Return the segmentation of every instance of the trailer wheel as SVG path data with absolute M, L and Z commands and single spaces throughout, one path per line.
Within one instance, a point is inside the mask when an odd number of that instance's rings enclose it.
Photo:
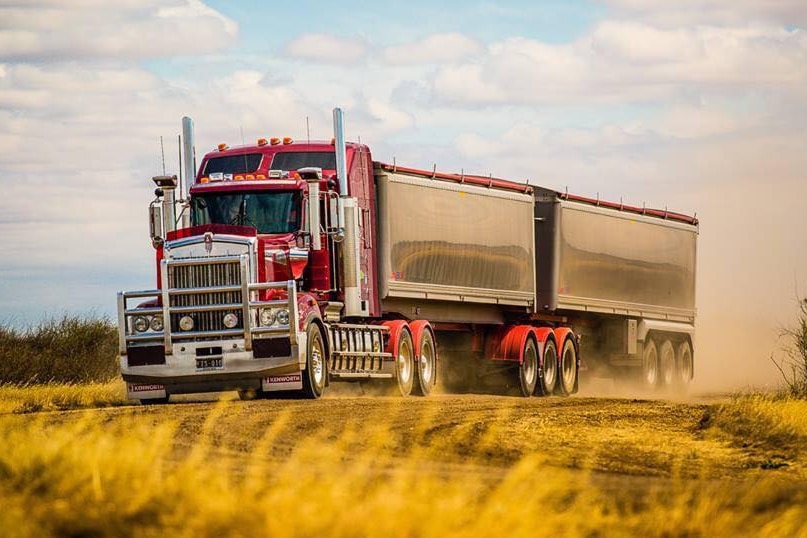
M 577 390 L 578 372 L 578 365 L 577 350 L 571 337 L 567 337 L 564 342 L 559 363 L 559 382 L 557 388 L 559 394 L 566 396 L 573 394 Z
M 538 372 L 539 366 L 537 346 L 534 339 L 530 335 L 525 342 L 523 353 L 523 359 L 519 367 L 519 383 L 522 397 L 531 397 L 535 391 L 538 378 Z
M 694 367 L 693 355 L 691 345 L 687 339 L 678 346 L 676 361 L 676 373 L 677 381 L 680 385 L 685 386 L 689 384 L 693 377 Z
M 414 385 L 414 392 L 419 395 L 428 396 L 431 392 L 436 382 L 436 378 L 437 358 L 435 342 L 431 330 L 425 328 L 420 337 L 420 348 L 417 360 L 417 368 L 415 369 L 416 381 Z
M 557 349 L 554 340 L 548 338 L 544 344 L 543 361 L 543 374 L 538 381 L 536 389 L 536 394 L 542 396 L 547 396 L 552 394 L 556 388 L 558 376 L 558 364 Z
M 415 376 L 414 357 L 414 349 L 412 336 L 408 327 L 404 327 L 401 331 L 397 344 L 395 368 L 396 374 L 397 386 L 401 396 L 409 396 L 412 391 Z
M 321 329 L 317 323 L 310 323 L 307 330 L 306 368 L 303 374 L 303 394 L 306 398 L 313 399 L 319 398 L 323 394 L 327 376 L 326 358 L 324 341 Z
M 657 386 L 659 377 L 659 369 L 658 352 L 655 342 L 652 338 L 648 338 L 645 340 L 642 361 L 642 381 L 645 386 L 654 388 Z
M 667 338 L 662 344 L 659 353 L 659 365 L 660 383 L 665 387 L 672 387 L 676 382 L 676 369 L 675 365 L 676 361 L 674 348 L 672 342 Z

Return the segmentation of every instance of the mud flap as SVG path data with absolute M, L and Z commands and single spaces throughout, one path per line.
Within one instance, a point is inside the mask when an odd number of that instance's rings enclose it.
M 127 383 L 127 394 L 128 398 L 133 400 L 146 399 L 152 399 L 165 398 L 167 395 L 165 387 L 159 384 L 147 384 Z
M 298 390 L 303 389 L 302 372 L 290 374 L 273 376 L 266 377 L 262 379 L 262 390 L 265 392 L 269 392 L 293 390 Z

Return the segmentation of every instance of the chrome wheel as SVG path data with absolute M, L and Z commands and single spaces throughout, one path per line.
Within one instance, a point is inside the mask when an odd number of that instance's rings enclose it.
M 562 351 L 560 365 L 560 375 L 559 392 L 564 395 L 570 395 L 577 391 L 578 367 L 577 350 L 571 336 L 565 339 Z
M 675 383 L 676 372 L 675 374 L 675 355 L 674 348 L 670 340 L 665 340 L 661 346 L 659 353 L 659 362 L 660 378 L 661 384 L 668 388 Z
M 694 363 L 691 345 L 687 339 L 678 346 L 676 361 L 676 365 L 677 383 L 684 386 L 689 384 L 693 378 L 694 370 Z
M 538 354 L 535 341 L 532 337 L 528 337 L 523 350 L 523 359 L 519 367 L 519 377 L 521 396 L 528 397 L 534 393 L 537 381 L 538 367 Z
M 555 342 L 551 339 L 547 339 L 544 344 L 543 359 L 543 375 L 538 386 L 538 391 L 540 395 L 550 395 L 554 392 L 557 382 L 558 363 L 557 356 L 557 350 Z
M 407 396 L 411 393 L 413 385 L 414 356 L 414 352 L 411 334 L 407 326 L 401 330 L 398 342 L 396 357 L 396 371 L 397 383 L 399 391 L 402 396 Z
M 646 386 L 655 388 L 658 383 L 658 354 L 655 342 L 649 338 L 645 340 L 642 364 L 642 377 L 643 381 Z
M 418 363 L 416 372 L 417 376 L 415 387 L 415 392 L 420 395 L 426 396 L 430 393 L 436 382 L 437 364 L 437 358 L 435 342 L 431 330 L 425 328 L 420 338 L 420 350 Z
M 327 358 L 323 335 L 321 330 L 318 324 L 312 322 L 307 329 L 306 362 L 306 369 L 302 372 L 303 382 L 303 394 L 306 398 L 315 399 L 319 398 L 322 394 L 325 387 L 327 376 Z

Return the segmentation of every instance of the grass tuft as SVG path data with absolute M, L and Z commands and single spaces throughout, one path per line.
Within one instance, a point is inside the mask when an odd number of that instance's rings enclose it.
M 0 326 L 0 383 L 22 385 L 53 383 L 69 384 L 95 382 L 107 382 L 118 374 L 116 329 L 108 320 L 92 316 L 65 315 L 60 318 L 46 320 L 37 325 L 21 330 Z

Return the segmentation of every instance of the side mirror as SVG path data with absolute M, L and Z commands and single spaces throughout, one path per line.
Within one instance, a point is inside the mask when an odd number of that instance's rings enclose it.
M 149 207 L 149 214 L 150 236 L 152 244 L 155 249 L 159 248 L 164 242 L 163 217 L 162 208 L 159 203 L 152 203 Z

